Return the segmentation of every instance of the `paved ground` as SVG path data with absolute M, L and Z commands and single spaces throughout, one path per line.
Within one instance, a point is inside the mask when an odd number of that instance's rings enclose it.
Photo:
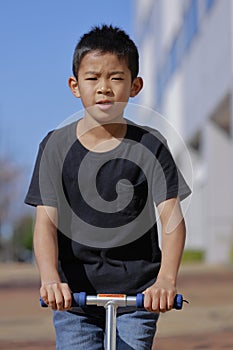
M 229 349 L 233 350 L 233 266 L 223 266 L 219 267 L 201 266 L 182 267 L 179 282 L 179 291 L 189 300 L 190 304 L 184 306 L 183 311 L 172 311 L 161 316 L 158 326 L 158 331 L 153 350 L 182 350 L 209 349 L 214 350 Z M 54 333 L 51 320 L 50 310 L 39 308 L 39 280 L 36 268 L 30 265 L 0 264 L 0 350 L 14 350 L 18 349 L 31 350 L 55 350 Z
M 233 350 L 233 269 L 224 267 L 206 267 L 200 266 L 191 268 L 183 268 L 180 275 L 179 289 L 190 302 L 190 305 L 184 305 L 183 311 L 173 311 L 161 316 L 156 342 L 153 350 L 168 350 L 173 349 L 177 350 L 202 349 L 209 349 L 214 350 L 229 349 Z

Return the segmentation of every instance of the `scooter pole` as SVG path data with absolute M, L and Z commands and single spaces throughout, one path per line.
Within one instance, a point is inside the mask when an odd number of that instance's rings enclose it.
M 117 309 L 118 305 L 113 302 L 109 302 L 104 306 L 106 310 L 106 323 L 105 327 L 106 345 L 106 350 L 116 350 L 116 321 Z

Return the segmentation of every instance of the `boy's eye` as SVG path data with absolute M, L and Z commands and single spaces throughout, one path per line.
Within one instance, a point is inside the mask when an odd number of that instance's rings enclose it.
M 113 77 L 112 80 L 123 80 L 123 78 L 119 77 Z
M 97 78 L 95 77 L 90 77 L 86 78 L 86 80 L 97 80 Z

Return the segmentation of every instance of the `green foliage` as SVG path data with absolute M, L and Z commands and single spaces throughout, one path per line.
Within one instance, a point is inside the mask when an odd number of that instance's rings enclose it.
M 185 250 L 183 254 L 182 261 L 183 264 L 187 263 L 202 262 L 203 262 L 205 258 L 205 254 L 204 250 L 200 250 L 189 249 Z
M 32 251 L 33 249 L 33 218 L 30 216 L 24 216 L 19 220 L 15 226 L 14 233 L 13 242 L 14 240 L 14 245 L 19 249 L 24 249 Z

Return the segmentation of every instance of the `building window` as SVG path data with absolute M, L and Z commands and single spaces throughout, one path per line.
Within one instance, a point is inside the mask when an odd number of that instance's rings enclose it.
M 185 48 L 188 49 L 189 49 L 190 46 L 192 41 L 198 30 L 198 1 L 196 0 L 192 0 L 189 8 L 187 12 L 185 13 L 184 18 L 184 32 Z
M 170 50 L 170 74 L 173 74 L 177 68 L 178 64 L 178 51 L 177 53 L 178 48 L 177 43 L 177 39 L 175 40 L 174 41 Z
M 158 72 L 156 81 L 157 89 L 157 102 L 156 100 L 157 107 L 161 106 L 162 100 L 164 89 L 162 81 L 161 73 L 159 72 Z
M 209 11 L 214 3 L 215 0 L 205 0 L 206 10 L 207 11 Z
M 199 0 L 189 0 L 188 7 L 185 12 L 183 18 L 183 22 L 179 30 L 174 37 L 169 49 L 166 52 L 162 64 L 158 67 L 156 80 L 157 90 L 157 105 L 161 106 L 162 101 L 165 90 L 168 83 L 171 78 L 180 66 L 184 57 L 188 53 L 193 42 L 198 33 L 199 27 L 199 8 L 198 6 Z M 205 5 L 205 13 L 211 9 L 215 2 L 215 0 L 203 0 Z

